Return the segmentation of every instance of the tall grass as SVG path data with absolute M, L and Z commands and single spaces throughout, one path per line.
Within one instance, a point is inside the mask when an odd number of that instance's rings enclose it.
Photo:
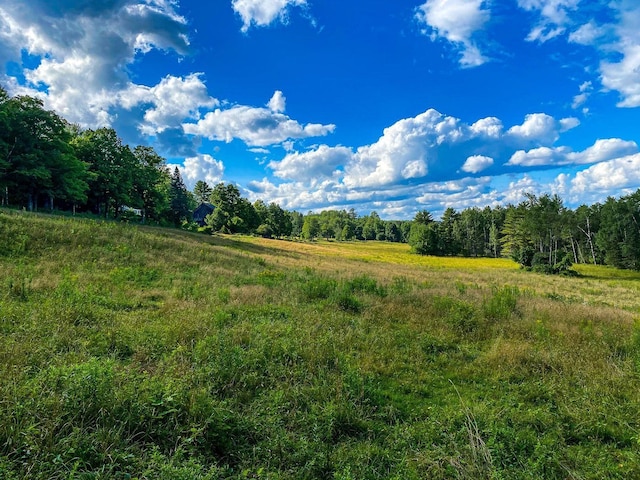
M 465 259 L 432 260 L 404 254 L 401 246 L 382 244 L 303 244 L 234 237 L 214 237 L 168 230 L 4 212 L 0 215 L 0 479 L 130 478 L 264 479 L 640 478 L 639 419 L 640 327 L 637 320 L 639 279 L 610 269 L 591 268 L 581 278 L 557 280 L 517 270 L 504 260 L 464 263 Z

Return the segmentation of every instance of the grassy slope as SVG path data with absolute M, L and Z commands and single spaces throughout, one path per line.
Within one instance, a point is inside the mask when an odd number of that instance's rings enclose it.
M 640 381 L 640 327 L 634 323 L 640 304 L 638 274 L 585 266 L 582 279 L 553 278 L 522 272 L 506 260 L 438 259 L 408 255 L 406 246 L 376 243 L 297 243 L 233 237 L 211 237 L 174 231 L 4 213 L 0 221 L 0 478 L 144 478 L 397 479 L 430 478 L 640 478 Z

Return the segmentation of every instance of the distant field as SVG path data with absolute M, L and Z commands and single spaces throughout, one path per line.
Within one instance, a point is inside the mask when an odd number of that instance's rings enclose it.
M 402 244 L 275 241 L 249 237 L 209 236 L 178 231 L 0 211 L 0 479 L 482 479 L 640 479 L 640 274 L 602 267 L 578 266 L 579 278 L 550 277 L 522 271 L 510 260 L 419 257 Z

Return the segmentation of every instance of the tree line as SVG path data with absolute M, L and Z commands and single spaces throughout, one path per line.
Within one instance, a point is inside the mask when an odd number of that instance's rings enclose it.
M 170 173 L 163 158 L 149 146 L 138 146 L 133 149 L 124 144 L 113 128 L 83 129 L 69 123 L 54 112 L 45 109 L 41 100 L 27 96 L 10 97 L 4 89 L 0 88 L 0 205 L 22 207 L 30 211 L 42 209 L 70 210 L 91 213 L 105 217 L 119 218 L 131 216 L 133 211 L 142 221 L 170 225 L 179 225 L 188 218 L 194 202 L 192 194 L 188 192 L 177 169 Z
M 572 263 L 606 264 L 622 268 L 640 270 L 640 190 L 630 195 L 589 206 L 583 205 L 574 210 L 565 207 L 557 195 L 527 195 L 525 200 L 517 205 L 465 209 L 459 212 L 448 207 L 438 221 L 427 210 L 419 211 L 411 221 L 382 220 L 375 211 L 361 217 L 353 210 L 331 210 L 305 214 L 285 210 L 275 203 L 267 204 L 260 199 L 252 203 L 242 196 L 235 185 L 222 183 L 212 186 L 198 180 L 192 192 L 186 188 L 178 169 L 169 172 L 165 159 L 148 146 L 131 147 L 124 144 L 113 128 L 83 129 L 69 123 L 54 112 L 45 109 L 41 100 L 27 96 L 11 97 L 0 87 L 0 205 L 36 210 L 42 209 L 92 213 L 103 217 L 198 229 L 191 221 L 191 213 L 200 202 L 209 202 L 215 206 L 202 231 L 255 234 L 266 237 L 290 237 L 312 240 L 319 238 L 338 241 L 371 240 L 408 243 L 416 254 L 486 257 L 510 256 L 524 267 L 551 273 L 567 271 Z

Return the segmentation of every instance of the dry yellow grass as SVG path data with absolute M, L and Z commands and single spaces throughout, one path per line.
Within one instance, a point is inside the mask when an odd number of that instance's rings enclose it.
M 640 312 L 640 273 L 620 270 L 604 266 L 582 265 L 574 266 L 581 276 L 576 278 L 553 276 L 522 271 L 516 263 L 509 259 L 420 256 L 410 253 L 409 245 L 383 242 L 298 242 L 238 236 L 215 236 L 209 241 L 215 245 L 230 246 L 265 259 L 269 264 L 284 269 L 304 266 L 336 276 L 351 277 L 363 274 L 371 275 L 379 281 L 388 284 L 399 278 L 407 278 L 443 294 L 463 290 L 470 294 L 475 290 L 481 295 L 483 289 L 508 285 L 517 287 L 523 292 L 580 305 L 610 307 L 631 312 Z

